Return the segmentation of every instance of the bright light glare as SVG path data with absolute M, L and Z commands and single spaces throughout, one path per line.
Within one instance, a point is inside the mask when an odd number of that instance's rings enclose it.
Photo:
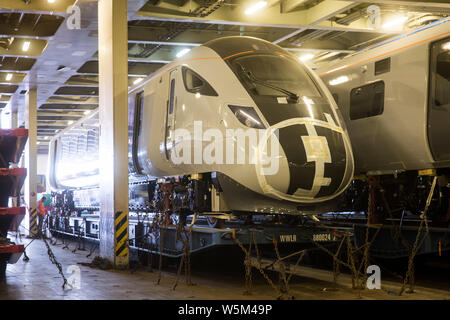
M 240 111 L 241 113 L 250 120 L 254 122 L 254 123 L 259 125 L 261 123 L 253 117 L 247 113 L 241 110 Z
M 197 92 L 195 95 L 195 96 L 197 99 L 201 97 L 201 94 Z
M 28 51 L 30 46 L 30 42 L 29 41 L 25 41 L 23 44 L 22 50 L 26 52 L 27 51 Z
M 136 85 L 143 81 L 143 78 L 139 78 L 137 79 L 132 83 L 135 85 Z
M 349 77 L 347 76 L 341 76 L 337 78 L 330 81 L 329 84 L 332 86 L 338 85 L 349 81 Z
M 56 1 L 54 0 L 48 0 L 48 3 L 54 3 Z
M 258 1 L 258 2 L 246 9 L 245 12 L 246 15 L 250 15 L 258 11 L 267 6 L 267 1 Z
M 314 54 L 306 54 L 301 56 L 300 55 L 299 60 L 300 60 L 304 62 L 311 60 L 313 57 L 314 59 Z
M 394 27 L 403 26 L 403 25 L 408 19 L 407 15 L 402 17 L 398 17 L 391 20 L 383 24 L 382 27 L 384 29 L 388 29 Z
M 445 50 L 450 50 L 450 42 L 448 42 L 444 44 L 442 48 Z
M 303 100 L 306 105 L 307 105 L 308 111 L 310 115 L 310 118 L 313 119 L 314 119 L 313 107 L 312 106 L 314 103 L 315 102 L 311 99 L 305 96 L 303 96 Z
M 190 49 L 184 48 L 186 49 L 183 49 L 176 54 L 176 57 L 179 58 L 183 56 L 189 52 L 190 51 L 192 50 Z
M 8 75 L 7 73 L 6 80 L 6 81 L 10 81 L 12 78 L 13 76 L 10 72 Z
M 85 112 L 84 110 L 84 115 L 86 115 L 90 114 L 91 111 L 90 110 L 86 110 Z
M 68 125 L 70 125 L 74 123 L 74 121 L 70 120 L 69 122 L 68 120 Z

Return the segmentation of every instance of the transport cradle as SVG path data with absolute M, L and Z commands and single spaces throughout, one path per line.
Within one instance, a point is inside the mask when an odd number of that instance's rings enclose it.
M 199 252 L 218 247 L 237 246 L 237 241 L 244 245 L 248 245 L 253 240 L 260 246 L 268 245 L 273 246 L 274 239 L 281 245 L 293 246 L 314 246 L 313 241 L 326 244 L 339 243 L 344 233 L 352 233 L 352 228 L 346 227 L 316 226 L 312 225 L 298 226 L 287 226 L 275 224 L 269 226 L 260 224 L 247 225 L 231 223 L 222 229 L 213 228 L 203 225 L 200 217 L 192 228 L 189 238 L 189 247 L 191 253 Z M 130 249 L 135 250 L 160 254 L 160 237 L 164 237 L 162 255 L 173 258 L 183 256 L 183 242 L 190 227 L 189 225 L 185 226 L 186 233 L 180 233 L 175 225 L 164 226 L 151 231 L 151 221 L 140 221 L 134 218 L 130 218 L 129 229 Z M 94 214 L 81 217 L 50 217 L 49 227 L 53 235 L 68 236 L 78 238 L 84 242 L 85 240 L 99 241 L 99 218 Z

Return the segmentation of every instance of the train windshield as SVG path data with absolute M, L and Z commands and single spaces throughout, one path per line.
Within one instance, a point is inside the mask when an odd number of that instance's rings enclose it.
M 255 102 L 269 124 L 273 125 L 282 121 L 293 118 L 312 118 L 318 120 L 327 121 L 331 118 L 335 123 L 339 123 L 332 108 L 328 99 L 324 96 L 308 71 L 301 63 L 286 55 L 270 53 L 256 53 L 239 56 L 227 61 L 231 68 Z
M 253 54 L 237 57 L 231 61 L 232 68 L 249 91 L 258 96 L 274 96 L 278 97 L 283 96 L 296 100 L 299 96 L 316 97 L 321 97 L 321 94 L 307 72 L 301 64 L 291 58 L 280 55 L 264 53 Z

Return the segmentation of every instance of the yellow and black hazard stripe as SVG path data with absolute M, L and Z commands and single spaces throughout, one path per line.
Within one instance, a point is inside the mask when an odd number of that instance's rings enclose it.
M 38 219 L 37 209 L 35 208 L 31 208 L 30 213 L 30 229 L 29 229 L 33 235 L 37 235 L 38 231 L 38 224 L 37 217 Z
M 128 212 L 119 211 L 115 213 L 115 253 L 116 257 L 120 257 L 127 256 L 129 252 L 128 233 L 129 226 L 128 219 Z

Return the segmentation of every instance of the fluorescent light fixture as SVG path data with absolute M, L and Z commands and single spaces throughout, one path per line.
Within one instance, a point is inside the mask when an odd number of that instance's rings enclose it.
M 403 25 L 408 19 L 408 17 L 406 16 L 401 16 L 403 17 L 398 17 L 391 20 L 383 24 L 382 27 L 384 29 L 390 29 L 388 28 L 403 26 Z
M 7 73 L 6 80 L 6 81 L 10 81 L 12 79 L 13 75 L 14 74 L 9 73 L 8 75 Z
M 450 42 L 448 42 L 446 43 L 441 47 L 445 50 L 450 50 Z
M 136 85 L 143 81 L 143 78 L 139 78 L 137 79 L 132 83 L 135 85 Z
M 26 52 L 27 51 L 29 50 L 30 46 L 31 43 L 29 41 L 25 41 L 23 44 L 22 50 Z
M 254 4 L 245 10 L 245 14 L 248 15 L 250 15 L 262 9 L 267 6 L 267 1 L 258 1 L 258 2 Z
M 301 56 L 300 55 L 299 60 L 300 60 L 304 62 L 311 60 L 313 57 L 314 59 L 314 54 L 306 54 Z
M 350 80 L 348 76 L 341 76 L 337 78 L 330 81 L 329 84 L 332 86 L 338 85 L 349 81 Z
M 179 58 L 183 56 L 189 52 L 190 51 L 192 50 L 190 49 L 184 48 L 186 49 L 183 49 L 176 54 L 176 57 Z

